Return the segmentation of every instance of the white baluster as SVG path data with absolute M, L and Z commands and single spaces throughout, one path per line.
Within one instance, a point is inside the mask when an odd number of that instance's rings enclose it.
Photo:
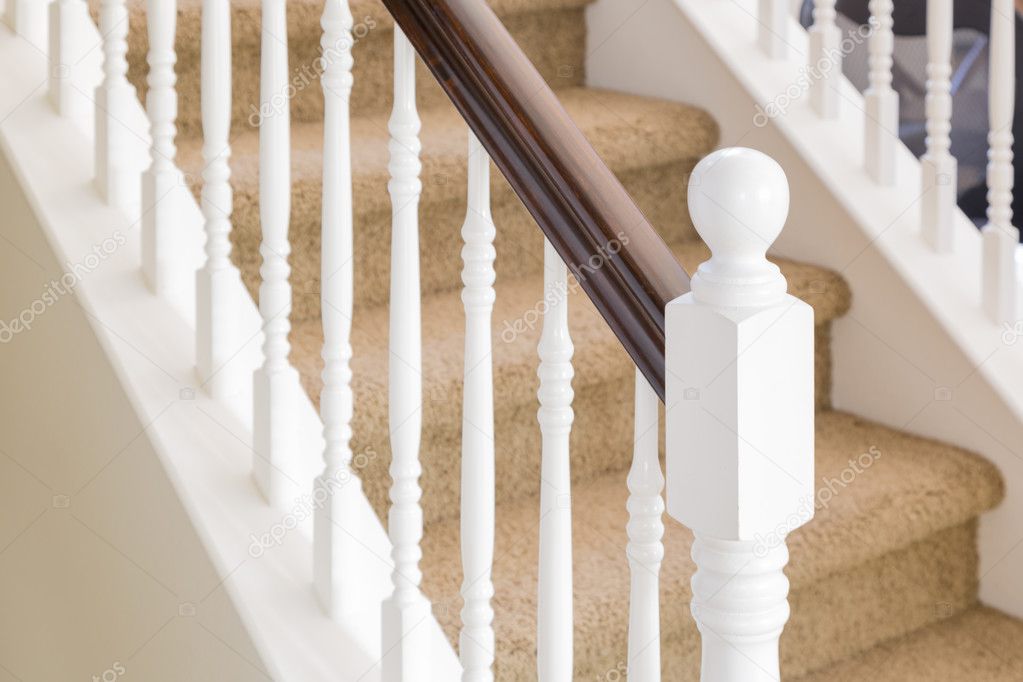
M 429 604 L 420 591 L 421 573 L 419 567 L 423 526 L 419 480 L 421 473 L 419 456 L 422 416 L 421 340 L 418 217 L 419 198 L 422 190 L 419 134 L 420 126 L 415 97 L 415 52 L 403 32 L 396 28 L 394 38 L 394 106 L 389 123 L 390 139 L 389 188 L 393 208 L 391 268 L 389 395 L 389 415 L 392 456 L 390 471 L 393 483 L 390 492 L 389 530 L 392 546 L 394 592 L 383 604 L 382 679 L 386 682 L 432 681 L 429 646 L 423 621 L 430 616 Z
M 758 36 L 760 47 L 767 56 L 773 59 L 784 59 L 788 54 L 789 47 L 788 38 L 788 32 L 791 8 L 790 3 L 785 0 L 759 0 L 758 9 Z
M 41 51 L 46 51 L 48 43 L 48 19 L 47 8 L 48 0 L 6 0 L 7 23 L 18 35 L 27 40 Z
M 142 218 L 141 233 L 143 273 L 152 291 L 158 295 L 182 289 L 185 278 L 191 274 L 183 261 L 177 192 L 183 189 L 182 177 L 175 164 L 176 149 L 175 145 L 177 106 L 175 64 L 176 0 L 147 0 L 149 86 L 146 101 L 151 133 L 151 165 L 142 175 Z
M 952 101 L 951 92 L 953 21 L 952 0 L 927 0 L 927 37 L 928 51 L 926 108 L 927 118 L 926 152 L 921 160 L 922 172 L 922 190 L 921 207 L 922 233 L 927 243 L 937 252 L 946 253 L 953 249 L 953 231 L 957 194 L 957 161 L 951 154 L 951 129 Z
M 836 23 L 835 0 L 815 0 L 813 13 L 814 23 L 809 32 L 809 67 L 821 76 L 813 80 L 810 93 L 812 105 L 819 116 L 830 119 L 837 117 L 839 110 L 839 87 L 842 76 L 841 32 Z
M 77 66 L 84 56 L 88 48 L 83 39 L 83 28 L 90 20 L 85 0 L 56 0 L 49 5 L 49 52 L 50 62 L 49 85 L 49 98 L 56 111 L 61 115 L 79 122 L 86 121 L 91 103 L 87 95 L 76 84 L 79 75 Z
M 695 168 L 689 188 L 689 206 L 695 226 L 713 254 L 692 279 L 692 292 L 668 304 L 666 311 L 667 453 L 667 513 L 692 529 L 696 539 L 691 553 L 698 569 L 692 580 L 692 613 L 702 635 L 702 679 L 718 682 L 777 682 L 779 678 L 779 638 L 788 616 L 785 535 L 812 518 L 814 486 L 813 312 L 810 306 L 787 294 L 785 278 L 764 256 L 783 228 L 790 198 L 783 170 L 767 156 L 748 149 L 725 149 L 708 156 Z
M 103 80 L 96 92 L 95 136 L 96 142 L 95 164 L 97 189 L 108 204 L 120 208 L 131 216 L 137 210 L 139 201 L 139 175 L 128 157 L 131 132 L 128 125 L 130 107 L 136 95 L 135 90 L 126 77 L 128 66 L 126 58 L 127 48 L 128 17 L 124 0 L 102 0 L 100 8 L 100 31 L 103 38 Z
M 1017 315 L 1017 271 L 1015 255 L 1019 242 L 1019 230 L 1012 225 L 1012 204 L 1014 180 L 1013 163 L 1013 122 L 1015 111 L 1015 14 L 1013 0 L 993 0 L 990 54 L 989 114 L 990 118 L 988 181 L 988 222 L 983 231 L 983 257 L 982 292 L 984 309 L 991 320 L 999 324 L 1014 322 Z
M 574 394 L 571 384 L 574 373 L 571 361 L 574 350 L 568 327 L 568 285 L 566 265 L 551 244 L 545 240 L 544 277 L 546 310 L 539 345 L 539 403 L 538 419 L 542 438 L 540 497 L 537 662 L 539 682 L 560 682 L 573 679 L 573 605 L 570 455 L 569 446 L 571 428 L 574 417 L 572 403 Z
M 633 682 L 658 682 L 661 678 L 660 640 L 659 574 L 664 552 L 662 540 L 664 503 L 662 497 L 664 482 L 659 459 L 658 397 L 641 372 L 637 369 L 635 380 L 635 432 L 633 462 L 627 480 L 630 493 L 627 505 L 629 516 L 627 528 L 629 540 L 627 551 L 631 576 L 628 645 L 628 678 Z
M 320 410 L 324 426 L 324 471 L 314 484 L 326 499 L 315 511 L 314 562 L 314 584 L 324 609 L 335 616 L 356 611 L 365 587 L 352 571 L 361 548 L 345 526 L 352 526 L 354 503 L 361 494 L 361 482 L 351 467 L 351 421 L 354 408 L 350 362 L 352 356 L 351 333 L 354 299 L 353 213 L 349 99 L 353 85 L 352 31 L 354 22 L 347 0 L 326 0 L 321 20 L 322 33 L 321 46 L 326 65 L 322 78 L 324 98 L 324 151 L 322 217 L 321 310 L 324 338 L 322 353 L 324 363 Z
M 232 79 L 230 5 L 229 0 L 203 0 L 201 36 L 201 100 L 204 160 L 202 202 L 206 233 L 206 263 L 197 273 L 196 292 L 197 371 L 201 382 L 211 395 L 218 399 L 240 392 L 242 380 L 231 361 L 239 351 L 240 342 L 237 293 L 240 289 L 240 273 L 230 260 L 233 198 L 229 160 L 231 152 L 229 140 L 231 117 Z
M 288 237 L 291 193 L 290 170 L 290 115 L 288 106 L 273 108 L 278 98 L 288 98 L 289 82 L 285 0 L 262 0 L 261 80 L 260 93 L 261 111 L 273 111 L 272 115 L 262 118 L 260 130 L 259 190 L 262 239 L 260 250 L 262 258 L 259 304 L 264 323 L 264 364 L 254 375 L 254 472 L 257 483 L 270 503 L 278 508 L 286 505 L 284 467 L 295 456 L 297 423 L 294 410 L 298 379 L 297 371 L 290 364 L 289 321 L 292 300 L 288 260 L 290 245 Z
M 899 103 L 898 94 L 892 87 L 892 75 L 894 40 L 892 29 L 894 4 L 892 0 L 871 0 L 869 5 L 873 27 L 869 41 L 869 86 L 865 93 L 865 164 L 868 173 L 877 184 L 889 186 L 895 182 L 895 161 L 896 145 L 899 140 Z
M 494 589 L 491 577 L 494 549 L 495 519 L 495 472 L 492 359 L 491 354 L 491 318 L 495 298 L 494 241 L 496 232 L 492 219 L 490 203 L 490 158 L 476 137 L 469 132 L 469 177 L 467 213 L 462 230 L 463 246 L 462 297 L 466 318 L 463 403 L 461 498 L 461 547 L 463 570 L 462 596 L 464 601 L 459 648 L 464 682 L 488 682 L 493 680 L 492 667 L 495 649 L 495 638 L 492 626 L 493 612 L 490 602 Z

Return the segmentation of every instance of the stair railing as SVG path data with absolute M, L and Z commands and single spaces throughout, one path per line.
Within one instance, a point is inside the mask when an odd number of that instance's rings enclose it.
M 627 555 L 631 571 L 628 676 L 640 682 L 661 679 L 659 569 L 664 554 L 662 490 L 667 489 L 668 513 L 695 530 L 692 614 L 702 633 L 704 680 L 744 682 L 779 679 L 778 642 L 788 616 L 785 535 L 810 519 L 797 513 L 813 490 L 813 320 L 808 306 L 787 295 L 784 277 L 764 256 L 788 214 L 788 186 L 778 164 L 752 150 L 724 150 L 699 163 L 688 189 L 693 221 L 714 255 L 690 278 L 483 0 L 385 0 L 394 18 L 394 105 L 389 124 L 392 208 L 389 399 L 392 454 L 389 524 L 393 593 L 381 603 L 381 677 L 389 682 L 435 681 L 425 622 L 431 605 L 420 589 L 422 517 L 419 448 L 422 409 L 418 202 L 422 187 L 415 69 L 417 52 L 469 125 L 468 208 L 463 229 L 462 299 L 466 314 L 461 521 L 464 607 L 459 647 L 464 680 L 492 680 L 496 653 L 492 603 L 495 526 L 494 387 L 491 352 L 496 227 L 489 206 L 491 158 L 545 233 L 544 282 L 546 307 L 538 350 L 540 457 L 541 465 L 536 673 L 542 682 L 562 682 L 574 678 L 570 436 L 573 420 L 572 347 L 568 311 L 569 276 L 575 277 L 636 364 L 635 443 L 628 483 Z M 352 17 L 347 0 L 324 0 L 322 49 L 339 51 L 327 64 L 322 83 L 325 98 L 322 237 L 323 392 L 324 470 L 309 487 L 327 489 L 328 501 L 315 512 L 312 564 L 313 585 L 326 617 L 343 620 L 363 599 L 352 571 L 356 550 L 343 529 L 360 489 L 351 465 L 353 272 L 352 178 L 348 100 L 352 85 Z M 196 368 L 214 399 L 238 393 L 247 379 L 224 369 L 240 346 L 229 291 L 240 274 L 231 263 L 230 119 L 231 105 L 230 7 L 228 0 L 202 0 L 203 215 L 206 228 L 206 261 L 196 274 Z M 253 377 L 253 476 L 270 506 L 287 506 L 281 466 L 295 455 L 297 373 L 289 362 L 289 119 L 286 106 L 260 129 L 261 306 L 264 364 Z M 134 216 L 144 209 L 132 200 L 156 192 L 174 167 L 174 0 L 149 0 L 151 165 L 145 179 L 124 162 L 119 114 L 134 93 L 126 78 L 126 0 L 103 0 L 100 7 L 105 75 L 96 97 L 97 188 L 102 199 Z M 264 0 L 260 103 L 269 106 L 288 89 L 287 22 L 285 0 Z M 59 113 L 71 117 L 68 95 L 75 78 L 65 61 L 77 51 L 67 26 L 79 0 L 52 0 L 51 100 Z M 184 261 L 173 259 L 174 231 L 166 216 L 153 215 L 140 263 L 157 296 Z M 666 399 L 667 475 L 662 474 L 658 450 L 658 398 Z M 342 473 L 356 485 L 329 486 Z M 774 0 L 763 3 L 774 11 L 788 4 Z
M 988 200 L 987 223 L 982 230 L 981 295 L 980 306 L 989 319 L 996 325 L 1015 325 L 1020 315 L 1019 230 L 1012 225 L 1013 169 L 1013 126 L 1015 115 L 1016 10 L 1013 0 L 992 0 L 989 53 L 989 162 L 987 170 Z M 955 225 L 957 194 L 957 161 L 951 153 L 953 0 L 928 0 L 927 5 L 926 37 L 928 54 L 926 92 L 926 151 L 921 160 L 920 230 L 922 239 L 937 255 L 956 252 Z M 871 32 L 869 43 L 869 86 L 865 94 L 865 168 L 877 186 L 892 186 L 896 176 L 896 152 L 899 135 L 899 95 L 892 88 L 893 0 L 871 0 L 869 4 Z M 815 0 L 814 25 L 810 30 L 811 36 L 833 34 L 833 0 Z M 820 47 L 820 39 L 812 38 L 811 69 L 826 60 L 830 71 L 841 71 L 841 51 Z M 830 79 L 814 87 L 838 91 Z M 819 115 L 826 117 L 829 112 L 816 108 Z

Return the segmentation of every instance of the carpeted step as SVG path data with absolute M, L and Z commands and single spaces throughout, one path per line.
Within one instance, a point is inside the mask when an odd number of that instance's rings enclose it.
M 649 219 L 669 242 L 694 237 L 683 192 L 688 172 L 717 143 L 718 129 L 713 120 L 699 109 L 661 100 L 583 88 L 563 90 L 561 102 Z M 420 212 L 423 293 L 458 289 L 461 285 L 461 228 L 466 212 L 467 128 L 453 107 L 439 106 L 422 111 L 423 190 Z M 388 301 L 391 215 L 392 209 L 387 189 L 388 138 L 386 114 L 354 118 L 352 130 L 357 305 L 380 304 Z M 299 321 L 319 318 L 322 158 L 322 124 L 295 124 L 292 136 L 293 181 L 291 231 L 294 302 L 292 320 Z M 235 259 L 253 296 L 257 294 L 259 276 L 258 132 L 250 131 L 233 140 L 234 231 Z M 499 278 L 542 272 L 542 234 L 502 176 L 494 171 L 492 201 L 497 240 Z M 200 188 L 201 141 L 182 143 L 180 158 L 196 193 Z
M 498 479 L 497 499 L 500 503 L 536 493 L 540 443 L 536 418 L 537 352 L 543 305 L 542 275 L 498 280 L 493 339 L 494 381 L 500 396 L 495 402 L 496 457 L 507 468 Z M 635 367 L 584 293 L 575 289 L 570 296 L 570 325 L 575 347 L 575 422 L 572 433 L 573 471 L 576 481 L 627 468 L 631 455 L 633 416 L 631 405 Z M 424 405 L 421 456 L 423 465 L 424 509 L 427 521 L 458 516 L 464 328 L 463 306 L 456 291 L 426 297 L 422 308 Z M 353 324 L 355 406 L 353 451 L 373 454 L 363 475 L 367 494 L 383 519 L 390 480 L 386 472 L 391 458 L 387 424 L 388 312 L 386 306 L 356 308 Z M 834 272 L 805 265 L 781 262 L 792 292 L 814 305 L 818 326 L 818 389 L 822 406 L 829 392 L 828 322 L 845 312 L 850 298 L 845 282 Z M 318 321 L 297 325 L 292 333 L 294 362 L 311 397 L 318 399 L 320 387 L 322 328 Z M 681 262 L 691 270 L 708 255 L 702 243 L 689 242 L 674 247 Z
M 977 607 L 906 636 L 879 645 L 852 658 L 801 678 L 798 682 L 911 682 L 1017 682 L 1023 679 L 1023 622 L 988 608 Z
M 554 88 L 579 86 L 583 83 L 586 33 L 584 9 L 593 0 L 488 0 L 490 4 L 547 82 Z M 353 18 L 354 89 L 351 102 L 353 113 L 361 115 L 386 112 L 391 104 L 393 20 L 380 0 L 349 0 Z M 319 77 L 328 59 L 335 59 L 339 50 L 321 51 L 323 0 L 288 0 L 287 7 L 292 116 L 295 121 L 321 121 L 323 116 L 322 93 Z M 236 135 L 259 124 L 260 0 L 232 0 L 233 80 L 233 117 Z M 177 40 L 178 60 L 179 126 L 184 134 L 197 136 L 201 128 L 200 108 L 200 44 L 201 0 L 179 0 Z M 146 89 L 148 37 L 145 25 L 145 0 L 129 0 L 129 79 L 143 95 Z M 418 69 L 419 101 L 423 107 L 445 102 L 445 96 L 421 62 Z M 100 0 L 88 0 L 95 17 Z
M 783 672 L 790 679 L 973 606 L 977 587 L 976 516 L 997 504 L 1003 494 L 998 470 L 981 458 L 951 446 L 918 438 L 830 410 L 818 415 L 816 453 L 818 490 L 815 521 L 789 536 L 793 615 L 782 641 Z M 609 474 L 572 488 L 573 520 L 576 680 L 602 679 L 607 670 L 620 670 L 626 655 L 629 579 L 625 550 L 626 498 L 625 472 Z M 533 679 L 535 664 L 535 638 L 538 499 L 532 496 L 497 507 L 497 542 L 494 574 L 498 680 Z M 693 564 L 690 558 L 691 532 L 673 521 L 666 520 L 666 555 L 661 574 L 662 641 L 665 679 L 697 682 L 699 637 L 688 611 Z M 424 539 L 423 584 L 451 641 L 456 643 L 462 574 L 459 555 L 459 523 L 454 520 L 427 527 Z M 498 479 L 518 467 L 518 463 L 498 460 Z

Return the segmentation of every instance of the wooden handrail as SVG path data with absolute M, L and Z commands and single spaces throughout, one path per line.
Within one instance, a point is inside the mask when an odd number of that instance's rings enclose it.
M 671 252 L 565 111 L 557 98 L 484 0 L 383 0 L 386 7 L 480 141 L 639 368 L 663 400 L 665 393 L 665 304 L 689 290 L 689 277 Z

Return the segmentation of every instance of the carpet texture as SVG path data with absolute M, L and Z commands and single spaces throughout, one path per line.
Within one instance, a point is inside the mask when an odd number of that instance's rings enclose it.
M 998 682 L 1023 679 L 1023 624 L 978 606 L 977 516 L 996 505 L 1004 494 L 998 471 L 977 455 L 831 410 L 831 323 L 848 311 L 852 296 L 840 273 L 778 259 L 792 293 L 814 306 L 816 327 L 817 473 L 816 519 L 790 536 L 793 615 L 782 641 L 783 674 L 807 682 L 963 680 Z M 464 318 L 459 293 L 467 159 L 466 127 L 421 64 L 419 94 L 423 147 L 422 243 L 423 419 L 423 588 L 455 647 L 460 611 L 459 497 Z M 506 182 L 495 172 L 493 192 L 498 274 L 493 339 L 497 481 L 496 619 L 498 680 L 534 680 L 538 495 L 540 440 L 536 421 L 537 353 L 542 303 L 542 236 Z M 572 444 L 576 680 L 617 679 L 625 665 L 629 574 L 625 556 L 626 476 L 631 457 L 634 366 L 583 293 L 574 290 L 569 299 L 575 366 Z M 718 127 L 709 115 L 691 106 L 584 87 L 586 0 L 489 0 L 493 7 L 560 97 L 564 106 L 690 273 L 709 255 L 689 221 L 684 188 L 690 169 L 718 143 Z M 386 519 L 390 456 L 386 385 L 389 357 L 387 345 L 391 204 L 386 189 L 393 24 L 379 0 L 351 0 L 355 26 L 355 90 L 351 99 L 357 305 L 353 325 L 354 450 L 370 503 Z M 323 129 L 319 68 L 321 0 L 290 0 L 288 33 L 293 89 L 291 258 L 294 293 L 292 355 L 308 394 L 317 402 L 321 385 L 319 298 L 320 203 Z M 236 0 L 232 2 L 234 75 L 233 178 L 235 197 L 232 256 L 255 297 L 259 279 L 258 126 L 266 112 L 258 112 L 260 0 Z M 666 517 L 666 552 L 661 581 L 664 679 L 697 682 L 699 637 L 688 611 L 691 533 Z M 199 50 L 200 0 L 178 0 L 179 161 L 194 191 L 200 188 Z M 129 78 L 145 93 L 145 0 L 130 0 Z
M 909 635 L 876 647 L 854 658 L 799 679 L 798 682 L 860 682 L 864 680 L 880 682 L 1017 682 L 1023 679 L 1023 623 L 992 609 L 979 607 Z

